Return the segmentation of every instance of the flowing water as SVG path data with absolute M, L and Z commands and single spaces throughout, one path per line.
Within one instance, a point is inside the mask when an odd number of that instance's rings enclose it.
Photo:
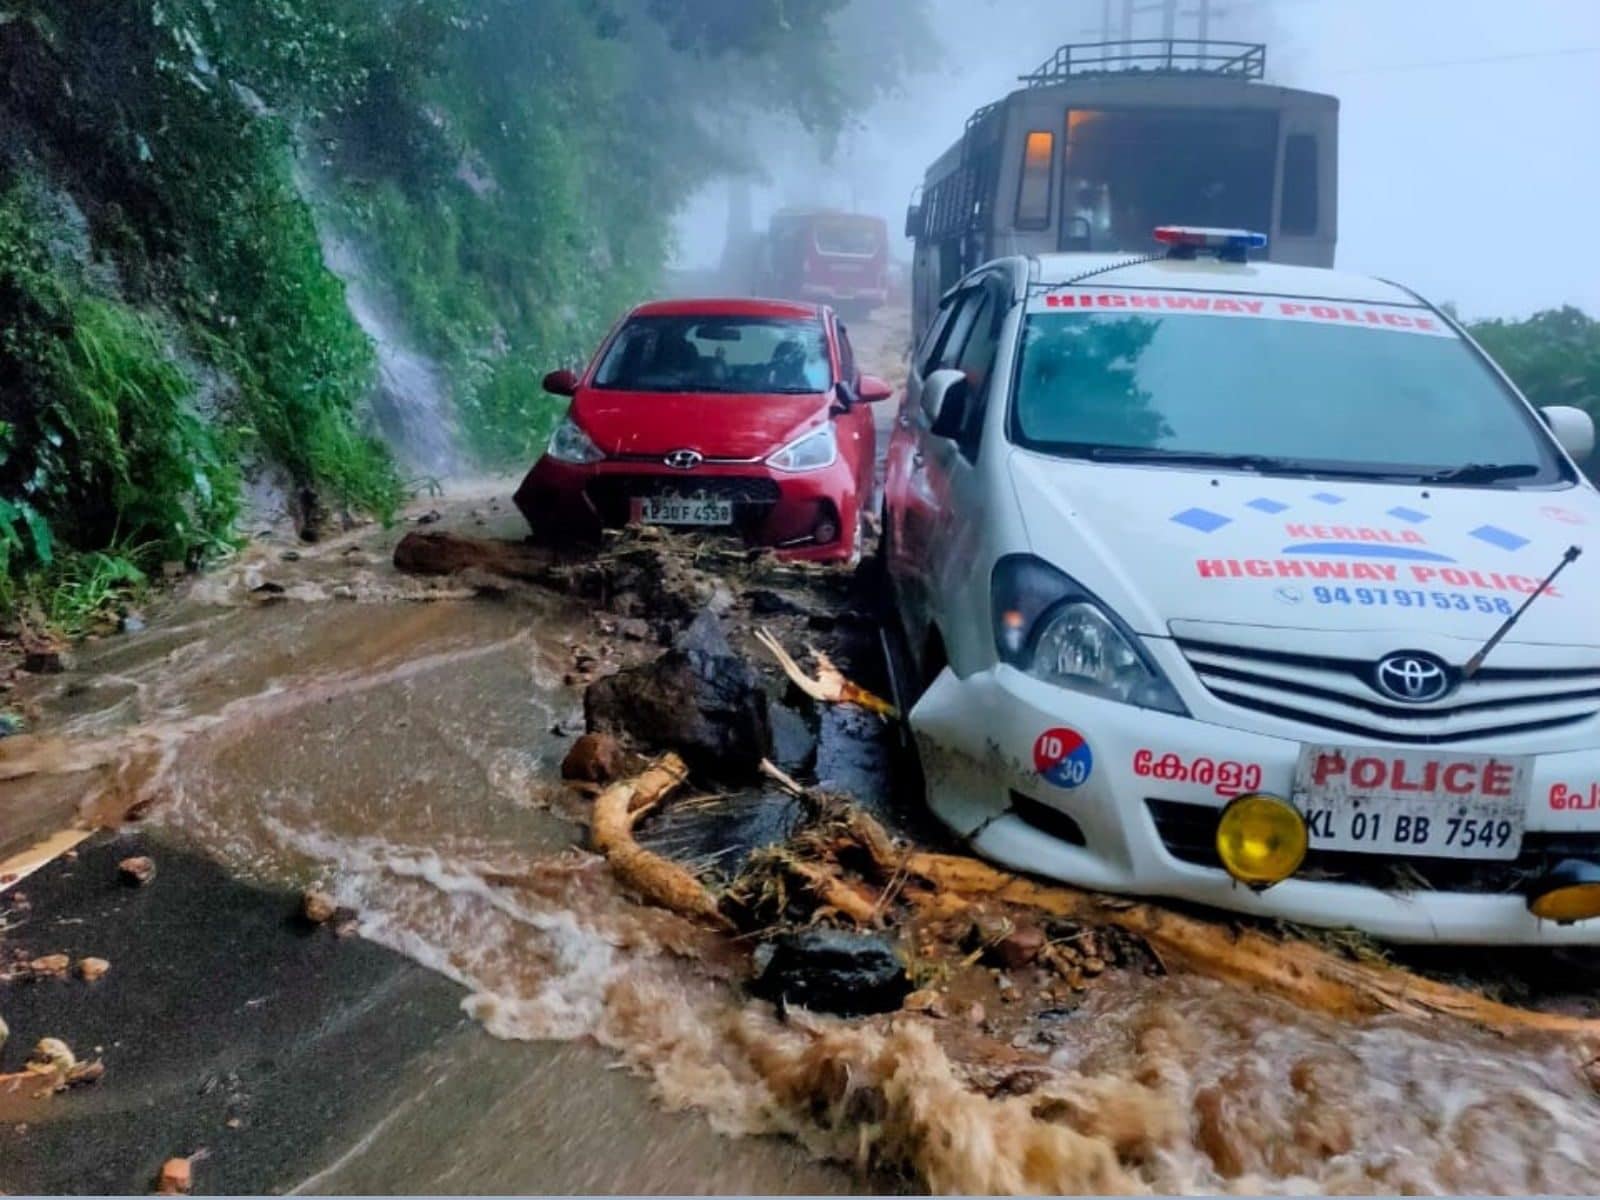
M 1208 980 L 1132 968 L 1109 971 L 1076 1005 L 1059 1003 L 1020 974 L 1021 998 L 1008 1005 L 982 970 L 952 990 L 952 1015 L 838 1020 L 792 1013 L 787 1022 L 743 991 L 750 949 L 621 895 L 603 861 L 582 848 L 583 802 L 559 785 L 557 765 L 581 719 L 581 686 L 571 681 L 575 646 L 598 644 L 594 613 L 568 599 L 527 589 L 485 600 L 458 583 L 405 580 L 386 565 L 397 534 L 369 530 L 333 540 L 285 563 L 270 543 L 193 587 L 144 633 L 91 647 L 77 672 L 38 689 L 41 736 L 0 742 L 0 775 L 14 800 L 0 817 L 0 834 L 14 838 L 69 797 L 104 817 L 148 805 L 147 821 L 254 881 L 325 888 L 360 914 L 360 933 L 462 984 L 464 1008 L 489 1036 L 455 1043 L 343 1155 L 305 1179 L 303 1190 L 848 1190 L 899 1184 L 944 1191 L 1586 1192 L 1600 1188 L 1600 1106 L 1583 1072 L 1589 1052 L 1559 1038 L 1498 1039 L 1445 1021 L 1339 1022 Z M 488 486 L 444 502 L 446 525 L 511 537 L 519 531 L 502 494 Z M 537 1072 L 507 1065 L 493 1048 L 507 1040 L 545 1045 Z

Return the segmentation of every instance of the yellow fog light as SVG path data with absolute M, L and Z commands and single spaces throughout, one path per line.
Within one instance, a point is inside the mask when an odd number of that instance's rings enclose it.
M 1531 887 L 1527 902 L 1530 910 L 1535 916 L 1561 924 L 1567 924 L 1600 916 L 1600 865 L 1576 859 L 1566 859 L 1536 881 Z
M 1265 888 L 1288 878 L 1300 867 L 1308 848 L 1308 832 L 1301 814 L 1284 800 L 1264 794 L 1248 794 L 1236 798 L 1227 805 L 1219 820 L 1216 836 L 1216 849 L 1224 867 L 1233 878 L 1252 887 Z

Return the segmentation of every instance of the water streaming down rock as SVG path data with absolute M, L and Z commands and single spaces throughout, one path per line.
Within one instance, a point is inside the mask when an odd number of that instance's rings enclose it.
M 372 401 L 373 413 L 384 436 L 402 463 L 420 474 L 443 478 L 458 474 L 462 466 L 449 381 L 441 365 L 416 348 L 392 304 L 388 303 L 359 246 L 349 235 L 335 229 L 316 203 L 316 186 L 303 171 L 296 177 L 315 214 L 325 263 L 345 284 L 347 303 L 354 318 L 373 343 L 378 363 L 378 382 Z

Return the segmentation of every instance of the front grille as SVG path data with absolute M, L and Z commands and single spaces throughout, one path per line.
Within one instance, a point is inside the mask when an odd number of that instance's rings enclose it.
M 770 478 L 756 477 L 693 475 L 685 473 L 681 476 L 654 474 L 619 474 L 602 476 L 589 482 L 585 493 L 606 526 L 621 526 L 631 518 L 631 499 L 668 495 L 703 495 L 709 498 L 733 501 L 734 508 L 734 528 L 746 533 L 758 527 L 781 496 L 779 485 Z
M 1385 742 L 1443 744 L 1554 729 L 1580 724 L 1600 713 L 1600 668 L 1529 670 L 1486 667 L 1444 699 L 1427 704 L 1407 706 L 1388 701 L 1368 683 L 1373 664 L 1366 661 L 1297 654 L 1181 639 L 1177 644 L 1204 687 L 1220 701 L 1264 715 Z
M 1517 893 L 1523 885 L 1567 857 L 1594 860 L 1600 856 L 1600 834 L 1527 832 L 1517 859 L 1491 862 L 1471 860 L 1364 854 L 1311 849 L 1295 878 L 1361 885 L 1388 891 L 1430 890 L 1461 893 L 1498 894 Z M 1151 798 L 1145 800 L 1159 835 L 1168 852 L 1180 861 L 1220 871 L 1224 870 L 1214 847 L 1220 808 Z

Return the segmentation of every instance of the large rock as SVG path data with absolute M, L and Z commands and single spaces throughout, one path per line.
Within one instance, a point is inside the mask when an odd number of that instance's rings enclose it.
M 890 942 L 882 936 L 822 929 L 782 935 L 774 940 L 770 957 L 751 990 L 772 1000 L 848 1016 L 897 1011 L 913 989 L 904 965 Z
M 402 572 L 424 575 L 451 575 L 473 569 L 516 580 L 543 582 L 550 579 L 552 556 L 548 550 L 520 543 L 496 539 L 467 537 L 451 533 L 413 531 L 407 533 L 396 546 L 393 558 L 395 567 Z
M 772 738 L 767 696 L 755 671 L 730 647 L 718 618 L 709 611 L 702 612 L 669 650 L 651 662 L 591 683 L 585 694 L 585 721 L 590 732 L 625 733 L 638 745 L 678 751 L 694 768 L 725 777 L 753 772 L 772 751 Z

